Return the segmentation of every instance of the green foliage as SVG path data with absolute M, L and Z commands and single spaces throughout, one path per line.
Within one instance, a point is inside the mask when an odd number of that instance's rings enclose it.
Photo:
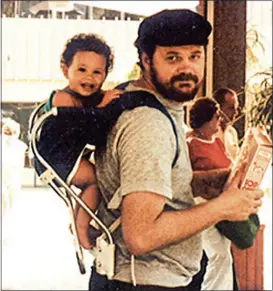
M 15 1 L 1 1 L 1 8 L 2 16 L 5 15 L 7 17 L 14 17 L 15 15 L 15 3 L 16 5 Z
M 254 126 L 263 125 L 266 129 L 272 140 L 272 126 L 273 122 L 272 117 L 273 104 L 272 97 L 272 67 L 262 72 L 259 72 L 252 76 L 248 81 L 246 86 L 246 90 L 248 101 L 245 110 L 247 125 L 250 126 Z
M 141 70 L 139 66 L 136 64 L 134 64 L 134 66 L 132 70 L 127 76 L 128 80 L 132 80 L 137 79 L 139 78 L 141 74 Z
M 264 38 L 254 25 L 250 25 L 248 30 L 246 39 L 247 43 L 247 67 L 246 67 L 248 79 L 246 83 L 245 90 L 246 102 L 242 113 L 244 113 L 246 118 L 246 127 L 263 125 L 272 139 L 272 112 L 273 108 L 272 93 L 272 67 L 266 68 L 262 61 L 265 52 L 265 48 L 263 44 Z
M 254 25 L 250 25 L 250 27 L 247 32 L 246 37 L 247 43 L 246 41 L 247 46 L 246 50 L 247 62 L 247 67 L 248 71 L 254 71 L 261 70 L 262 68 L 261 63 L 260 65 L 259 55 L 263 55 L 265 51 L 265 49 L 263 43 L 264 38 L 263 37 L 260 32 L 259 33 Z

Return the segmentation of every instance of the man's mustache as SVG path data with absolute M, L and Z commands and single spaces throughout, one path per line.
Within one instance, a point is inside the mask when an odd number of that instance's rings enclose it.
M 198 81 L 199 81 L 197 76 L 190 73 L 189 74 L 183 73 L 180 74 L 175 76 L 171 78 L 171 83 L 173 83 L 177 81 L 190 81 L 190 80 L 196 83 L 197 85 Z

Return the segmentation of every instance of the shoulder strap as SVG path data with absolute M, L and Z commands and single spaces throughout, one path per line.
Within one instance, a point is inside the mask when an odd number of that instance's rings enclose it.
M 80 108 L 71 107 L 65 108 L 58 108 L 58 114 L 56 117 L 56 123 L 65 123 L 65 127 L 70 128 L 70 135 L 73 131 L 77 137 L 76 139 L 85 139 L 85 142 L 97 146 L 106 146 L 107 136 L 111 129 L 117 121 L 121 114 L 126 110 L 131 110 L 137 107 L 146 106 L 158 109 L 170 120 L 175 135 L 176 143 L 176 153 L 172 164 L 172 168 L 175 164 L 178 157 L 178 137 L 175 124 L 171 116 L 162 103 L 160 103 L 154 95 L 146 91 L 140 90 L 142 91 L 127 91 L 119 98 L 115 99 L 105 107 L 101 108 L 92 107 Z
M 129 81 L 122 83 L 116 86 L 115 89 L 125 90 L 125 89 L 132 81 L 133 80 L 129 80 Z
M 67 88 L 62 89 L 61 91 L 65 92 L 71 95 L 76 98 L 80 98 L 81 100 L 82 96 L 82 95 L 74 91 L 69 88 L 65 87 Z
M 53 106 L 52 107 L 53 98 L 56 92 L 54 89 L 50 95 L 49 99 L 48 100 L 44 106 L 44 108 L 43 106 L 45 112 L 48 112 Z
M 96 106 L 102 101 L 103 93 L 100 89 L 99 91 L 94 93 L 89 96 L 83 96 L 80 94 L 74 91 L 69 88 L 65 87 L 67 88 L 62 89 L 62 91 L 67 93 L 74 97 L 75 98 L 81 100 L 82 105 L 83 107 Z
M 142 106 L 146 106 L 154 108 L 160 110 L 170 121 L 172 126 L 176 141 L 176 151 L 174 159 L 172 165 L 173 168 L 178 158 L 178 137 L 177 133 L 176 126 L 173 119 L 163 104 L 152 94 L 148 92 L 143 90 L 137 91 L 128 91 L 123 94 L 120 98 L 115 100 L 111 103 L 105 109 L 110 111 L 108 115 L 111 118 L 113 118 L 112 122 L 109 123 L 115 123 L 121 113 L 125 110 L 131 110 L 137 107 Z M 114 111 L 116 114 L 112 115 Z M 118 116 L 114 115 L 118 114 Z

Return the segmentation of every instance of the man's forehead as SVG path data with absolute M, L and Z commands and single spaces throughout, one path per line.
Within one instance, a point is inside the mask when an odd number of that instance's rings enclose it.
M 161 53 L 167 54 L 170 53 L 204 53 L 204 46 L 200 45 L 184 45 L 182 46 L 156 46 L 156 50 Z

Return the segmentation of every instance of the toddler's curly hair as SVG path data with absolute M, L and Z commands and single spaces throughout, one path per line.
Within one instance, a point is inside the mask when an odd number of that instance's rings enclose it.
M 81 33 L 74 36 L 66 42 L 64 49 L 61 56 L 61 65 L 66 65 L 68 68 L 71 64 L 74 56 L 78 51 L 90 51 L 104 56 L 106 60 L 106 74 L 113 69 L 114 57 L 111 48 L 107 44 L 104 39 L 100 36 L 95 34 L 89 34 Z

